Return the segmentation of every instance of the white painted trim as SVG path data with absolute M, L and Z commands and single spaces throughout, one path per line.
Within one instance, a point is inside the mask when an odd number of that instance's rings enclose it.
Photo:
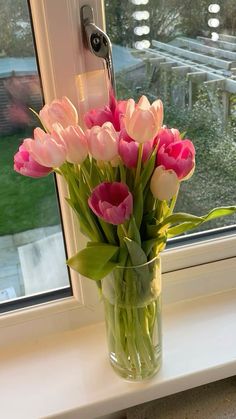
M 236 290 L 235 291 L 169 305 L 163 309 L 163 362 L 161 370 L 153 379 L 139 383 L 130 383 L 119 378 L 113 371 L 108 362 L 104 324 L 100 323 L 80 329 L 49 336 L 42 339 L 35 336 L 30 343 L 10 346 L 4 350 L 0 350 L 1 373 L 0 378 L 0 394 L 1 414 L 3 418 L 31 419 L 36 417 L 70 419 L 92 419 L 136 405 L 210 382 L 222 379 L 236 374 L 236 358 L 235 354 L 236 338 L 235 330 L 236 318 L 235 302 Z M 26 404 L 25 395 L 29 396 Z
M 84 49 L 82 42 L 82 32 L 80 18 L 80 7 L 85 4 L 90 4 L 93 8 L 96 21 L 101 27 L 104 21 L 103 16 L 103 5 L 101 0 L 78 1 L 74 0 L 30 0 L 33 22 L 44 95 L 46 102 L 51 102 L 53 99 L 62 97 L 64 95 L 68 96 L 77 107 L 81 124 L 83 112 L 93 105 L 93 97 L 87 87 L 88 82 L 85 77 L 84 82 L 78 83 L 78 77 L 83 74 L 98 71 L 103 69 L 102 62 Z M 74 255 L 86 242 L 84 237 L 79 231 L 77 221 L 73 215 L 64 198 L 67 194 L 67 188 L 63 180 L 57 175 L 57 181 L 67 249 L 68 257 Z M 78 274 L 71 270 L 70 271 L 71 280 L 74 297 L 81 303 L 90 304 L 96 301 L 96 296 L 94 288 L 91 289 L 90 283 L 82 280 Z M 85 89 L 84 95 L 81 93 L 80 89 Z M 82 95 L 84 98 L 83 102 L 79 101 Z M 107 90 L 100 85 L 102 91 Z M 66 36 L 61 36 L 63 32 Z
M 83 327 L 89 324 L 98 322 L 103 320 L 103 308 L 97 297 L 97 304 L 90 305 L 86 305 L 79 304 L 77 300 L 73 297 L 63 299 L 34 306 L 27 308 L 9 312 L 0 316 L 0 350 L 8 346 L 16 345 L 20 343 L 33 341 L 44 338 L 58 333 L 62 333 L 66 331 L 73 330 Z
M 236 258 L 226 260 L 222 260 L 179 270 L 164 274 L 163 277 L 163 295 L 165 304 L 175 303 L 179 301 L 182 301 L 194 299 L 209 295 L 216 294 L 231 290 L 236 289 Z
M 203 241 L 189 244 L 188 242 L 182 245 L 175 248 L 171 248 L 164 251 L 162 255 L 162 262 L 163 272 L 169 272 L 174 271 L 193 266 L 196 266 L 200 264 L 204 264 L 215 261 L 235 257 L 236 255 L 236 234 L 223 236 L 219 238 L 207 239 Z

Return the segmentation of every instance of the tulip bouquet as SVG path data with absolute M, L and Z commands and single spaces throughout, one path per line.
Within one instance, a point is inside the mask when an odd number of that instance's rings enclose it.
M 163 125 L 163 106 L 161 100 L 156 100 L 151 105 L 146 97 L 142 96 L 137 105 L 132 98 L 127 101 L 118 101 L 111 95 L 110 104 L 100 109 L 91 110 L 85 115 L 83 127 L 79 126 L 77 111 L 68 98 L 63 98 L 43 107 L 38 116 L 43 128 L 35 128 L 33 138 L 25 139 L 14 159 L 14 169 L 22 175 L 38 178 L 47 175 L 53 171 L 64 178 L 68 186 L 67 202 L 73 209 L 79 222 L 80 231 L 88 238 L 88 246 L 66 261 L 72 269 L 95 281 L 104 298 L 108 338 L 112 364 L 121 375 L 127 378 L 138 379 L 151 376 L 158 368 L 160 363 L 160 328 L 156 323 L 157 315 L 160 311 L 160 269 L 159 254 L 165 247 L 167 239 L 183 233 L 219 216 L 229 215 L 236 211 L 236 207 L 228 207 L 218 208 L 201 217 L 184 213 L 173 213 L 180 185 L 193 174 L 195 166 L 195 150 L 192 141 L 184 138 L 177 129 L 170 129 Z

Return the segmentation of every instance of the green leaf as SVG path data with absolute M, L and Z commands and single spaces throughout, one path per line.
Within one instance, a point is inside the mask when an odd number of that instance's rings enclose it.
M 169 226 L 167 225 L 172 225 L 185 222 L 194 222 L 192 223 L 203 222 L 205 218 L 185 213 L 175 213 L 165 218 L 162 223 L 159 224 L 159 228 L 160 230 L 164 227 Z
M 153 238 L 142 242 L 142 248 L 147 256 L 148 255 L 151 253 L 151 252 L 154 246 L 157 246 L 163 243 L 164 246 L 165 242 L 166 244 L 167 238 L 166 236 L 162 236 L 158 238 Z
M 150 292 L 150 282 L 152 279 L 152 275 L 150 271 L 149 272 L 149 267 L 147 263 L 147 257 L 145 253 L 141 247 L 134 241 L 131 240 L 125 236 L 124 240 L 126 244 L 130 257 L 132 264 L 134 267 L 133 269 L 126 268 L 126 275 L 128 275 L 129 281 L 127 285 L 128 288 L 133 290 L 135 286 L 140 295 L 144 296 Z M 130 284 L 130 279 L 132 281 Z
M 100 280 L 113 270 L 117 266 L 117 262 L 112 261 L 113 258 L 119 250 L 119 247 L 107 244 L 90 242 L 85 249 L 82 250 L 68 260 L 67 263 L 70 267 L 78 272 L 82 275 L 91 279 L 96 280 Z
M 204 218 L 205 222 L 219 217 L 232 215 L 232 214 L 236 212 L 236 206 L 232 206 L 228 207 L 219 207 L 212 210 L 206 215 L 201 218 Z
M 184 213 L 175 213 L 164 219 L 161 223 L 154 225 L 147 225 L 147 234 L 148 238 L 157 238 L 160 233 L 165 232 L 168 228 L 168 232 L 173 231 L 175 231 L 170 228 L 171 225 L 174 225 L 178 223 L 182 225 L 190 224 L 194 226 L 198 225 L 203 222 L 204 222 L 204 218 Z M 168 237 L 170 237 L 169 233 L 168 233 Z M 191 227 L 189 228 L 193 228 L 195 227 Z M 176 234 L 180 234 L 182 233 L 178 233 Z
M 196 223 L 186 222 L 187 223 L 180 224 L 177 226 L 172 227 L 168 229 L 167 236 L 169 238 L 171 238 L 182 234 L 190 230 L 195 228 L 201 224 L 201 222 Z
M 127 237 L 124 237 L 124 240 L 126 244 L 132 263 L 134 266 L 144 264 L 147 262 L 147 258 L 146 255 L 143 250 L 139 244 L 132 240 Z
M 156 157 L 156 150 L 154 150 L 150 157 L 146 162 L 143 170 L 140 177 L 140 183 L 142 184 L 143 190 L 144 190 L 147 184 L 148 183 L 153 172 L 155 167 Z
M 78 219 L 79 225 L 81 232 L 91 240 L 97 241 L 97 237 L 94 231 L 90 226 L 85 217 L 80 205 L 78 201 L 74 202 L 69 198 L 65 198 L 65 199 L 75 213 Z
M 132 216 L 129 223 L 128 236 L 133 240 L 140 245 L 141 245 L 141 239 L 140 235 L 139 230 L 136 223 L 135 218 Z
M 212 210 L 207 214 L 204 216 L 200 217 L 196 217 L 195 222 L 193 218 L 192 221 L 189 218 L 189 222 L 184 222 L 184 223 L 174 227 L 168 229 L 168 238 L 170 238 L 184 233 L 199 226 L 204 223 L 219 217 L 231 215 L 236 212 L 236 206 L 233 206 L 229 207 L 222 207 L 216 208 Z M 199 221 L 196 219 L 199 218 Z
M 151 225 L 147 225 L 146 227 L 147 235 L 148 239 L 157 239 L 159 230 L 159 224 L 155 225 L 157 224 L 153 224 Z
M 119 265 L 123 267 L 123 266 L 127 266 L 126 265 L 128 254 L 128 252 L 126 247 L 121 247 L 119 251 Z

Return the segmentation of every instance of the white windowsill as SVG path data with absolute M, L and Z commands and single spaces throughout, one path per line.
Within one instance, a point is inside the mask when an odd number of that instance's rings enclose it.
M 1 373 L 0 378 L 0 397 L 1 415 L 4 419 L 65 418 L 93 419 L 107 414 L 209 382 L 221 379 L 236 374 L 236 289 L 227 292 L 168 305 L 163 309 L 163 364 L 161 370 L 154 379 L 144 383 L 128 383 L 117 377 L 107 361 L 105 332 L 103 323 L 89 326 L 73 331 L 63 332 L 26 345 L 19 345 L 0 352 Z

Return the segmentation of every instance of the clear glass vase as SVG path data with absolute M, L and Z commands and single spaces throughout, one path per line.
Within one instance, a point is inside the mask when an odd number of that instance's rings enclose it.
M 105 310 L 105 317 L 109 356 L 111 364 L 116 373 L 127 380 L 136 381 L 140 381 L 150 378 L 159 370 L 161 363 L 161 275 L 160 257 L 158 257 L 143 265 L 135 266 L 118 267 L 110 274 L 102 280 L 102 293 Z

